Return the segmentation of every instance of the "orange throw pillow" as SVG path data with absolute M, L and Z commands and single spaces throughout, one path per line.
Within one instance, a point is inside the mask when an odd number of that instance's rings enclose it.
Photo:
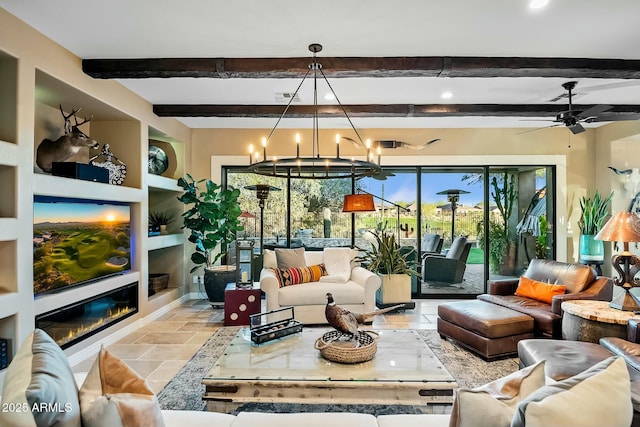
M 515 293 L 516 296 L 526 297 L 551 304 L 553 296 L 565 294 L 567 286 L 550 284 L 533 280 L 522 276 L 519 281 L 519 284 Z

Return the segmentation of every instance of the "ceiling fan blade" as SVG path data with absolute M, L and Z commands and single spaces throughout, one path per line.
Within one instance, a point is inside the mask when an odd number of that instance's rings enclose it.
M 401 147 L 416 150 L 420 150 L 426 148 L 427 146 L 432 144 L 438 141 L 440 141 L 440 137 L 435 139 L 431 140 L 421 144 L 417 144 L 401 143 Z
M 594 122 L 598 122 L 621 121 L 627 121 L 640 120 L 640 113 L 632 114 L 615 114 L 611 113 L 609 114 L 599 115 L 596 117 L 588 118 L 584 121 L 588 123 Z
M 575 115 L 577 116 L 577 117 L 582 119 L 590 117 L 597 116 L 601 113 L 611 109 L 613 107 L 609 105 L 596 105 L 594 106 L 589 108 Z
M 564 124 L 558 123 L 560 124 L 556 124 L 549 126 L 541 127 L 527 130 L 522 132 L 516 133 L 516 135 L 526 134 L 527 133 L 536 131 L 549 128 L 557 127 L 562 125 Z
M 385 180 L 389 177 L 395 176 L 395 174 L 389 171 L 382 170 L 379 174 L 371 175 L 371 178 L 378 180 L 384 181 Z
M 607 90 L 620 88 L 631 87 L 640 85 L 640 82 L 636 80 L 628 80 L 621 82 L 611 83 L 581 87 L 580 90 L 582 91 L 589 92 L 603 90 Z
M 360 148 L 364 148 L 364 144 L 360 141 L 358 141 L 352 138 L 343 136 L 341 138 L 350 142 L 355 146 Z
M 373 141 L 378 144 L 381 148 L 390 149 L 399 148 L 402 146 L 403 142 L 394 140 L 375 140 L 377 141 Z
M 578 134 L 581 133 L 585 131 L 585 129 L 581 124 L 576 122 L 575 124 L 565 126 L 574 134 Z

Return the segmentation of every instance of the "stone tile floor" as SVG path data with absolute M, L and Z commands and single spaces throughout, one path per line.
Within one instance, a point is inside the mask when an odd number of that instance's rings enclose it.
M 108 350 L 122 359 L 145 379 L 151 388 L 156 392 L 160 391 L 166 384 L 218 328 L 223 327 L 223 309 L 213 308 L 207 300 L 190 300 L 141 328 L 131 333 L 119 341 L 107 347 Z M 436 329 L 437 313 L 437 305 L 448 300 L 417 300 L 415 309 L 402 312 L 388 313 L 374 318 L 372 329 Z M 84 372 L 89 370 L 95 359 L 90 358 L 73 367 L 75 372 Z

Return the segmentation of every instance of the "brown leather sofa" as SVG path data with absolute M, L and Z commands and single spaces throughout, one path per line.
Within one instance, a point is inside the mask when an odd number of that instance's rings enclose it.
M 608 301 L 612 300 L 613 286 L 611 279 L 601 276 L 597 276 L 594 269 L 585 265 L 560 262 L 551 260 L 533 259 L 523 276 L 533 280 L 548 283 L 565 285 L 567 289 L 566 294 L 554 296 L 551 304 L 524 297 L 514 295 L 517 288 L 519 279 L 488 280 L 488 293 L 477 296 L 479 300 L 499 305 L 533 317 L 534 321 L 534 336 L 538 337 L 561 338 L 562 302 L 569 300 L 599 300 Z
M 559 381 L 577 374 L 605 359 L 614 355 L 622 357 L 626 362 L 631 381 L 630 385 L 634 412 L 632 427 L 640 427 L 640 330 L 637 319 L 629 319 L 627 340 L 616 337 L 606 337 L 600 339 L 600 344 L 586 342 L 544 339 L 531 339 L 523 340 L 518 343 L 518 355 L 520 359 L 520 368 L 532 365 L 545 359 L 545 375 L 553 379 Z

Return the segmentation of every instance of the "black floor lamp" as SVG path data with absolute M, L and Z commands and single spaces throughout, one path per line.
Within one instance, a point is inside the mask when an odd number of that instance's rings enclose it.
M 435 194 L 442 195 L 447 195 L 447 199 L 451 205 L 452 216 L 451 229 L 451 241 L 453 242 L 454 237 L 455 225 L 455 213 L 457 208 L 457 204 L 459 200 L 460 194 L 469 194 L 469 192 L 464 190 L 454 189 L 447 189 Z
M 271 191 L 281 191 L 281 189 L 277 187 L 272 186 L 265 184 L 259 184 L 246 186 L 243 188 L 250 190 L 256 190 L 256 196 L 258 200 L 260 209 L 260 220 L 261 224 L 260 231 L 260 254 L 264 253 L 263 252 L 263 247 L 264 225 L 264 210 L 266 201 Z

